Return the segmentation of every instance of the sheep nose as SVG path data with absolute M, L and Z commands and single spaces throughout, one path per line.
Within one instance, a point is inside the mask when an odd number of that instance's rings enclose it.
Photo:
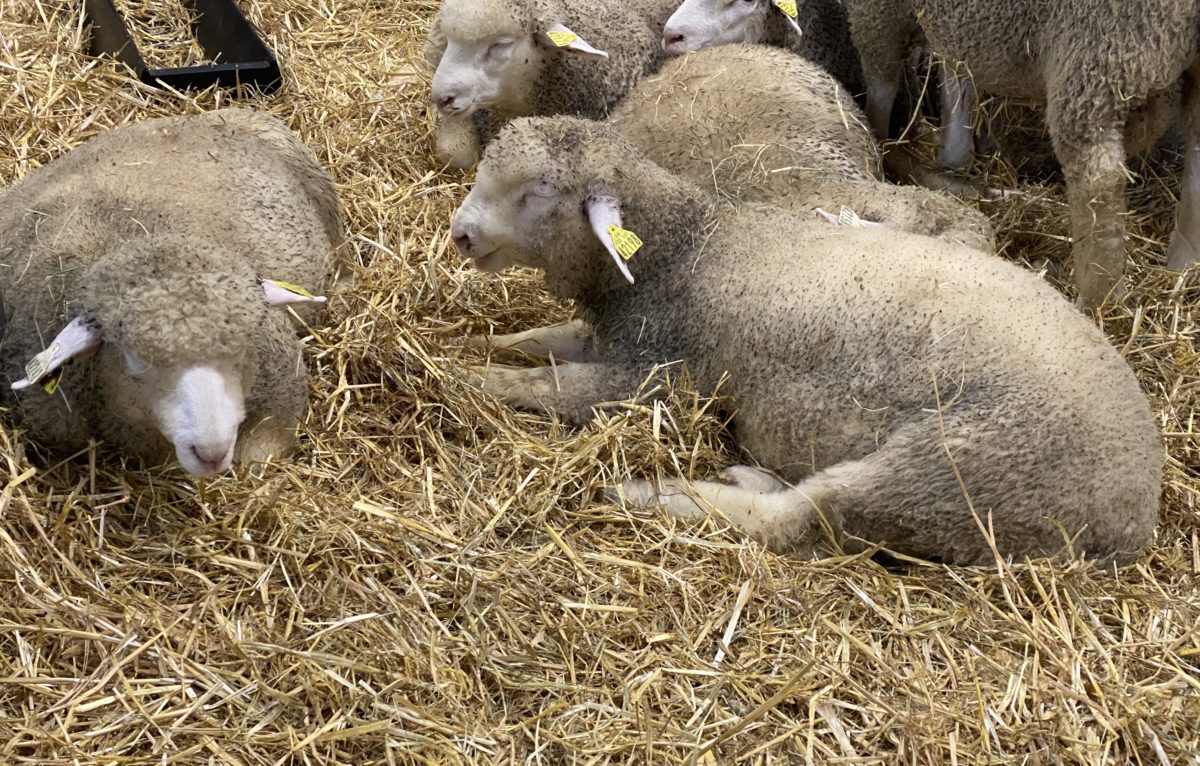
M 675 32 L 664 32 L 662 43 L 663 50 L 668 53 L 681 53 L 686 52 L 686 37 L 683 33 Z
M 190 448 L 193 454 L 199 462 L 216 473 L 224 469 L 233 445 L 222 443 L 193 443 Z

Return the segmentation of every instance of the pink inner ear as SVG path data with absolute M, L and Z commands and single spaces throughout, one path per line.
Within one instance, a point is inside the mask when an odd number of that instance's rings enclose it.
M 32 381 L 28 374 L 30 370 L 27 365 L 27 376 L 11 385 L 12 390 L 21 390 L 31 387 L 72 359 L 94 350 L 101 343 L 101 330 L 81 317 L 76 317 L 59 333 L 44 351 L 32 360 L 30 366 L 37 362 L 35 375 Z
M 572 30 L 564 25 L 556 23 L 547 26 L 546 35 L 550 42 L 550 46 L 562 51 L 593 58 L 608 59 L 610 54 L 594 47 Z M 565 46 L 560 47 L 549 37 L 549 33 L 573 35 L 575 39 Z
M 587 213 L 592 230 L 608 252 L 624 277 L 630 284 L 634 284 L 634 279 L 625 261 L 616 250 L 608 230 L 609 225 L 616 225 L 619 229 L 622 225 L 619 201 L 613 196 L 596 196 L 588 199 L 585 204 L 585 209 Z
M 269 306 L 273 306 L 302 303 L 322 303 L 326 301 L 326 297 L 313 295 L 301 287 L 284 282 L 265 278 L 260 280 L 264 295 L 265 302 Z

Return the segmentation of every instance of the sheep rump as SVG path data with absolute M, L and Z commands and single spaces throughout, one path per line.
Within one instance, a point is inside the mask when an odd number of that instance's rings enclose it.
M 607 122 L 658 166 L 732 200 L 766 202 L 806 214 L 818 207 L 835 210 L 844 205 L 866 219 L 911 232 L 941 237 L 986 251 L 993 247 L 993 234 L 986 216 L 951 195 L 922 188 L 898 186 L 881 181 L 879 150 L 860 110 L 829 73 L 809 61 L 782 50 L 760 45 L 724 45 L 685 54 L 668 61 L 659 72 L 643 79 L 617 107 Z

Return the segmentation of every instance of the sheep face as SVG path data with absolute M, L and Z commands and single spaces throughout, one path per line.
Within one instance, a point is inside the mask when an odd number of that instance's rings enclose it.
M 254 389 L 261 364 L 277 364 L 269 355 L 288 353 L 289 349 L 263 347 L 261 330 L 274 320 L 268 313 L 271 306 L 325 301 L 290 283 L 210 273 L 136 278 L 123 290 L 114 291 L 112 283 L 93 279 L 93 291 L 78 304 L 88 315 L 75 317 L 26 367 L 26 377 L 11 386 L 16 390 L 33 389 L 28 396 L 45 396 L 37 387 L 54 394 L 68 361 L 94 355 L 92 378 L 98 403 L 132 431 L 148 438 L 143 456 L 159 454 L 153 443 L 156 432 L 172 445 L 180 466 L 195 475 L 210 475 L 227 471 L 233 459 L 240 425 L 246 417 L 246 394 Z M 92 273 L 105 272 L 118 282 L 137 268 L 137 256 L 154 249 L 131 245 L 112 259 L 125 269 L 94 267 Z M 214 297 L 203 303 L 188 299 L 191 294 Z
M 179 464 L 191 474 L 205 476 L 224 472 L 232 464 L 240 426 L 246 415 L 245 392 L 253 389 L 256 368 L 253 360 L 229 358 L 155 366 L 148 365 L 132 352 L 106 348 L 100 363 L 104 399 L 116 415 L 135 428 L 156 430 L 172 444 Z
M 634 282 L 625 261 L 632 253 L 624 243 L 637 238 L 621 229 L 620 203 L 610 180 L 620 173 L 621 164 L 633 161 L 632 149 L 603 126 L 570 117 L 520 119 L 508 125 L 491 145 L 477 171 L 476 184 L 454 216 L 450 232 L 457 249 L 481 271 L 497 271 L 513 266 L 563 270 L 577 266 L 592 268 L 592 254 L 607 251 L 626 280 Z M 583 260 L 572 264 L 553 262 L 561 253 L 571 253 Z
M 596 49 L 555 19 L 536 19 L 525 2 L 481 2 L 477 0 L 446 0 L 438 17 L 438 30 L 446 42 L 432 81 L 432 99 L 443 117 L 465 117 L 484 107 L 515 115 L 528 114 L 531 109 L 532 92 L 546 57 L 560 55 L 577 55 L 606 58 L 607 54 Z
M 569 238 L 586 236 L 585 221 L 570 219 L 582 217 L 568 215 L 566 211 L 582 209 L 582 196 L 562 171 L 555 170 L 546 153 L 533 147 L 525 147 L 520 156 L 507 157 L 509 161 L 492 161 L 485 158 L 478 170 L 475 185 L 453 218 L 451 235 L 457 248 L 478 270 L 492 272 L 518 265 L 543 267 L 539 254 L 542 249 L 539 245 L 551 237 Z
M 769 13 L 782 12 L 776 9 L 772 0 L 684 0 L 665 25 L 662 44 L 665 52 L 673 56 L 708 47 L 738 43 L 756 43 L 761 41 Z

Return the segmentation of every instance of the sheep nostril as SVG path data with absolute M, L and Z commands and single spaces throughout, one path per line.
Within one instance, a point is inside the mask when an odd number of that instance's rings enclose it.
M 682 47 L 686 39 L 685 35 L 681 33 L 665 33 L 663 37 L 662 44 L 664 51 L 668 51 Z
M 471 245 L 470 237 L 466 233 L 462 233 L 451 236 L 454 244 L 460 253 L 464 255 L 468 253 Z
M 447 95 L 436 99 L 436 106 L 442 113 L 453 111 L 455 107 L 458 97 L 455 95 Z

